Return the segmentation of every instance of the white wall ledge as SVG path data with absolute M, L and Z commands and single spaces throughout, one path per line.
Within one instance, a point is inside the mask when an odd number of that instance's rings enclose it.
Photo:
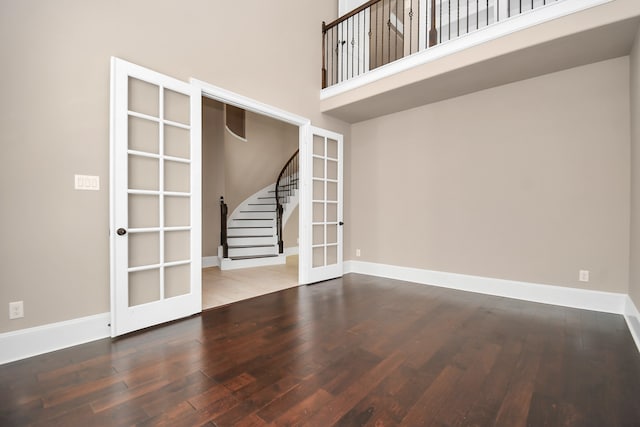
M 488 26 L 434 46 L 393 62 L 384 65 L 353 78 L 320 90 L 320 100 L 326 100 L 339 95 L 386 78 L 481 44 L 506 36 L 515 32 L 597 6 L 610 2 L 615 0 L 564 0 L 537 8 L 492 24 Z

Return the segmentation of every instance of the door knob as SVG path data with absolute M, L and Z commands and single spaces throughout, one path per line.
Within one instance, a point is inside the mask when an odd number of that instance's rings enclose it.
M 339 224 L 341 226 L 345 225 L 344 224 L 344 222 L 340 221 Z
M 123 236 L 124 235 L 127 233 L 127 230 L 123 228 L 119 228 L 116 232 L 119 236 Z

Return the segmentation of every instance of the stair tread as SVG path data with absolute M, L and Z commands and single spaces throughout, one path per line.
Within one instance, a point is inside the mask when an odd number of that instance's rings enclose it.
M 227 229 L 256 229 L 260 228 L 265 229 L 270 229 L 274 227 L 270 226 L 243 226 L 245 227 L 237 226 L 229 226 L 231 227 L 227 227 Z
M 229 245 L 228 248 L 231 249 L 238 249 L 253 248 L 257 248 L 274 247 L 277 245 L 275 244 L 259 244 L 255 245 Z
M 241 260 L 259 258 L 263 258 L 276 257 L 279 255 L 277 254 L 267 254 L 269 255 L 265 255 L 245 256 L 240 256 L 230 257 L 231 260 Z
M 273 218 L 236 218 L 232 220 L 239 221 L 273 221 Z
M 241 210 L 240 213 L 272 213 L 276 211 L 274 210 L 266 210 L 268 211 L 263 210 L 249 211 Z
M 270 237 L 274 237 L 274 236 L 270 234 L 271 235 L 242 235 L 234 236 L 228 235 L 227 238 L 259 238 Z

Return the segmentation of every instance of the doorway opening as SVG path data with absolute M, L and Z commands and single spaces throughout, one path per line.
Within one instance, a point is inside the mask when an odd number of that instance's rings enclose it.
M 202 98 L 202 309 L 209 309 L 288 288 L 298 286 L 298 206 L 297 187 L 285 198 L 280 197 L 288 211 L 283 217 L 281 238 L 277 229 L 277 207 L 274 188 L 282 169 L 299 147 L 299 127 L 259 113 L 242 109 L 208 97 Z M 236 116 L 242 111 L 243 135 L 228 126 L 230 111 Z M 280 254 L 279 239 L 283 242 Z

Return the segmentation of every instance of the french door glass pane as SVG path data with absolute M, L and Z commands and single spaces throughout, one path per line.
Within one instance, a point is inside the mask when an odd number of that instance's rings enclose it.
M 129 228 L 138 228 L 159 227 L 159 196 L 155 195 L 128 194 L 128 218 Z
M 190 137 L 189 130 L 171 125 L 164 125 L 164 155 L 186 159 L 190 159 Z
M 157 122 L 133 116 L 128 116 L 128 143 L 129 149 L 148 153 L 159 154 L 159 126 Z
M 146 270 L 133 272 L 129 272 L 128 284 L 129 288 L 129 307 L 160 300 L 160 288 L 157 286 L 160 281 L 160 269 L 152 269 L 150 270 Z
M 173 266 L 165 268 L 165 283 L 164 294 L 165 298 L 169 298 L 189 293 L 190 289 L 190 266 L 186 263 L 185 265 Z
M 164 261 L 169 262 L 189 260 L 190 256 L 190 231 L 167 231 L 165 234 L 165 252 Z
M 136 267 L 159 264 L 160 261 L 159 256 L 160 237 L 158 232 L 146 232 L 141 233 L 128 233 L 128 246 L 129 250 L 128 254 L 129 258 L 129 267 Z
M 144 114 L 155 117 L 159 117 L 159 86 L 152 84 L 129 76 L 128 105 L 129 110 L 135 112 Z
M 164 160 L 164 190 L 174 192 L 190 192 L 190 169 L 189 164 L 174 161 Z
M 324 254 L 324 247 L 315 247 L 314 249 L 313 247 L 312 262 L 312 267 L 316 268 L 317 267 L 322 267 L 325 265 Z
M 190 97 L 186 95 L 168 89 L 164 89 L 164 119 L 175 122 L 187 125 L 190 124 Z
M 188 226 L 190 225 L 190 201 L 188 197 L 166 196 L 164 198 L 164 204 L 165 226 L 169 227 Z
M 128 170 L 129 189 L 159 191 L 159 163 L 158 159 L 133 155 L 129 155 Z

